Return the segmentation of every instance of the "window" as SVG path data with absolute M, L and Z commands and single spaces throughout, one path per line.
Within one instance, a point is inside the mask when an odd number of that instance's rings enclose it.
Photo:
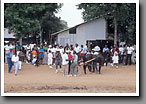
M 69 34 L 76 34 L 76 27 L 72 28 L 69 30 Z

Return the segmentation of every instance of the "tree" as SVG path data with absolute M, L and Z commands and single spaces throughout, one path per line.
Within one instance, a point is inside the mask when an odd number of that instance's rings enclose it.
M 45 37 L 49 36 L 51 32 L 55 32 L 59 30 L 61 30 L 64 25 L 62 24 L 61 23 L 60 18 L 56 17 L 55 14 L 56 13 L 57 13 L 62 6 L 62 4 L 52 3 L 44 3 L 46 4 L 40 3 L 41 4 L 37 3 L 13 3 L 9 4 L 5 4 L 5 9 L 4 13 L 5 19 L 5 27 L 9 29 L 9 30 L 14 32 L 16 38 L 29 37 L 34 37 L 34 39 L 37 37 Z M 45 38 L 41 38 L 40 40 L 47 39 Z M 49 38 L 48 39 L 49 41 Z
M 122 34 L 118 37 L 122 40 L 126 39 L 127 42 L 136 43 L 134 42 L 137 42 L 130 37 L 134 37 L 135 40 L 135 35 L 136 27 L 135 22 L 136 24 L 136 4 L 130 3 L 82 3 L 76 6 L 78 6 L 78 9 L 83 9 L 83 11 L 82 13 L 84 21 L 89 21 L 87 20 L 93 19 L 99 17 L 104 17 L 106 19 L 112 19 L 113 21 L 111 25 L 114 27 L 114 43 L 117 44 L 117 37 L 118 39 L 117 33 L 118 33 Z M 126 35 L 126 38 L 125 37 Z

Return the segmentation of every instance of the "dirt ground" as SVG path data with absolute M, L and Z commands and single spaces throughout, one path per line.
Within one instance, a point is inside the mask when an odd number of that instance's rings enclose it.
M 101 74 L 95 73 L 91 73 L 88 70 L 86 76 L 83 72 L 83 70 L 81 66 L 80 69 L 80 73 L 81 74 L 76 77 L 63 76 L 63 73 L 59 71 L 56 75 L 55 71 L 55 67 L 54 65 L 52 70 L 46 65 L 41 65 L 38 67 L 29 64 L 23 63 L 22 70 L 20 71 L 19 69 L 17 77 L 14 74 L 14 70 L 12 67 L 12 74 L 8 73 L 8 67 L 6 63 L 4 66 L 4 92 L 7 93 L 65 93 L 114 93 L 135 93 L 136 91 L 136 65 L 126 66 L 121 66 L 117 69 L 110 66 L 106 66 L 102 67 Z

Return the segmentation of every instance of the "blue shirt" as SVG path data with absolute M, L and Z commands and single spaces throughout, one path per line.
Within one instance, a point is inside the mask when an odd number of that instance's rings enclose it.
M 39 49 L 39 52 L 44 52 L 44 49 Z
M 12 58 L 13 54 L 13 52 L 12 51 L 8 51 L 8 55 L 7 58 Z

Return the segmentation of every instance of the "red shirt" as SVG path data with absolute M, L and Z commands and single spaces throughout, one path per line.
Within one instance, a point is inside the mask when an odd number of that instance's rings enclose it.
M 15 49 L 12 50 L 13 54 L 14 56 L 15 54 Z
M 69 60 L 72 59 L 73 56 L 70 54 L 68 54 L 68 58 Z

